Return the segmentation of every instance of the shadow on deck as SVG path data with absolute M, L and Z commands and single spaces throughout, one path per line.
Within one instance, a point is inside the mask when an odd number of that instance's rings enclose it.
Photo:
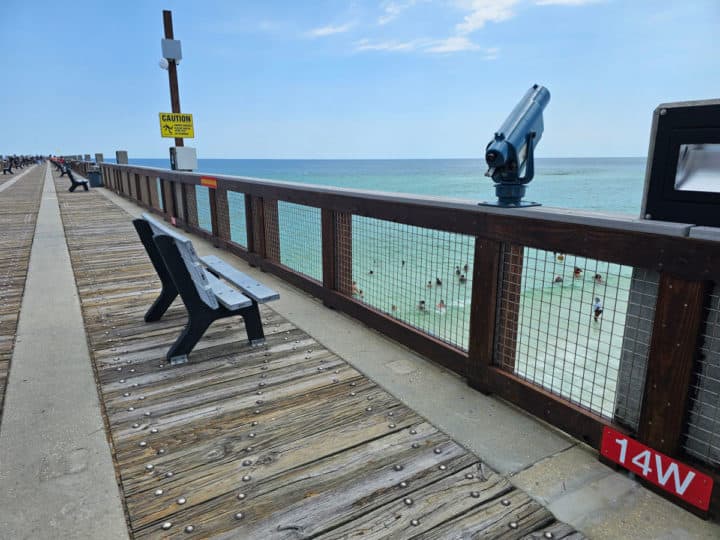
M 249 348 L 240 317 L 213 324 L 185 366 L 169 366 L 163 357 L 185 322 L 184 308 L 177 300 L 160 323 L 145 324 L 142 316 L 158 292 L 159 282 L 135 233 L 128 214 L 96 192 L 67 193 L 65 182 L 55 181 L 90 347 L 131 532 L 134 537 L 297 538 L 476 538 L 582 538 L 570 526 L 556 521 L 548 510 L 487 467 L 482 461 L 371 381 L 331 351 L 264 305 L 262 315 L 267 341 L 263 347 Z

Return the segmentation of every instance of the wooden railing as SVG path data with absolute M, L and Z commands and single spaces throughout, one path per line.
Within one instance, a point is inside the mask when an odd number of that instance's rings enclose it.
M 101 167 L 105 186 L 181 227 L 205 237 L 263 270 L 271 273 L 321 299 L 325 305 L 344 312 L 466 378 L 469 385 L 485 393 L 494 393 L 598 449 L 604 425 L 613 427 L 666 454 L 688 462 L 719 480 L 718 465 L 713 459 L 704 460 L 691 457 L 682 449 L 688 421 L 689 396 L 698 367 L 709 292 L 720 282 L 720 243 L 687 237 L 690 226 L 549 209 L 510 210 L 482 207 L 467 201 L 334 188 L 266 180 L 180 172 L 161 169 L 103 163 Z M 522 269 L 512 273 L 510 266 L 523 268 L 523 254 L 555 252 L 650 272 L 655 277 L 654 316 L 649 319 L 651 330 L 641 372 L 644 378 L 633 392 L 642 392 L 638 423 L 629 425 L 616 415 L 604 414 L 526 376 L 497 360 L 498 332 L 511 335 L 510 352 L 514 355 L 518 326 L 517 313 L 506 309 L 507 302 L 519 302 Z M 468 283 L 472 287 L 467 342 L 458 343 L 427 332 L 363 301 L 353 290 L 352 229 L 357 218 L 373 218 L 394 227 L 414 227 L 469 236 L 474 240 L 474 257 Z M 319 209 L 322 279 L 298 271 L 281 262 L 278 201 Z M 244 195 L 246 246 L 231 239 L 230 191 Z M 208 186 L 210 230 L 200 227 L 196 191 L 198 185 Z M 720 510 L 720 489 L 715 489 L 712 509 Z M 81 173 L 87 164 L 75 163 Z

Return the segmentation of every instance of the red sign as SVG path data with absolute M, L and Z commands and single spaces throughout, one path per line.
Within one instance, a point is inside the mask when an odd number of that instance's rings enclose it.
M 204 186 L 215 189 L 216 187 L 217 189 L 217 180 L 216 178 L 208 177 L 201 177 L 201 185 Z
M 608 459 L 619 464 L 635 474 L 656 485 L 685 501 L 703 510 L 708 510 L 713 487 L 713 479 L 695 469 L 650 448 L 631 438 L 605 426 L 601 443 L 601 454 Z

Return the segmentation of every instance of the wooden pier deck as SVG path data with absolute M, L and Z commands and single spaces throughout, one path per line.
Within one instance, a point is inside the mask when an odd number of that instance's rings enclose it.
M 119 480 L 133 538 L 237 538 L 242 539 L 369 538 L 583 538 L 569 526 L 557 521 L 544 507 L 484 465 L 479 459 L 311 337 L 267 307 L 261 309 L 267 341 L 264 347 L 249 348 L 240 319 L 215 323 L 185 366 L 168 366 L 163 356 L 185 322 L 184 309 L 178 300 L 159 323 L 145 324 L 142 316 L 156 295 L 160 285 L 131 224 L 130 216 L 96 191 L 67 193 L 65 179 L 56 179 L 61 211 Z
M 20 307 L 24 291 L 31 249 L 42 191 L 45 167 L 36 167 L 32 170 L 19 170 L 13 175 L 0 176 L 0 186 L 18 177 L 22 172 L 28 172 L 15 183 L 0 191 L 0 258 L 0 424 L 1 422 L 5 391 L 14 345 Z

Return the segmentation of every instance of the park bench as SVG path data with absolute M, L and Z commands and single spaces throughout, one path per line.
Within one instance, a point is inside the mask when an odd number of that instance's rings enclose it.
M 71 181 L 71 186 L 69 189 L 70 192 L 74 192 L 77 187 L 82 186 L 86 192 L 89 190 L 89 183 L 87 179 L 82 178 L 76 179 L 72 171 L 69 166 L 65 165 L 65 171 Z
M 149 215 L 144 213 L 142 218 L 134 219 L 133 223 L 162 284 L 161 292 L 145 315 L 145 322 L 158 321 L 179 294 L 188 312 L 188 323 L 166 355 L 172 365 L 186 362 L 189 354 L 211 324 L 218 319 L 239 315 L 244 319 L 249 345 L 255 346 L 265 342 L 259 310 L 259 304 L 278 299 L 279 294 L 232 267 L 220 258 L 212 256 L 199 259 L 190 240 Z

